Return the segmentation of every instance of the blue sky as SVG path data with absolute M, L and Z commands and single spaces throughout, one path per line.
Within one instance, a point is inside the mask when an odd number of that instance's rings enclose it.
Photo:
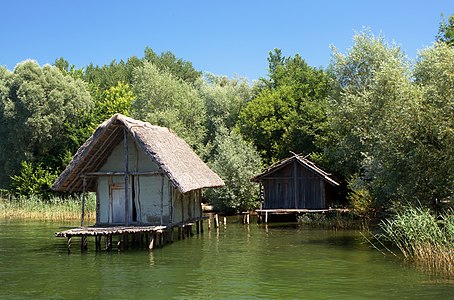
M 437 32 L 442 13 L 446 16 L 454 13 L 454 0 L 396 0 L 364 1 L 356 0 L 328 1 L 324 0 L 296 1 L 277 0 L 273 1 L 214 1 L 143 1 L 89 0 L 70 1 L 54 0 L 26 1 L 20 0 L 8 1 L 0 0 L 1 25 L 0 30 L 0 64 L 12 71 L 17 63 L 29 58 L 37 60 L 41 65 L 54 62 L 56 58 L 63 57 L 78 67 L 83 67 L 91 63 L 101 65 L 132 56 L 142 57 L 144 48 L 149 45 L 155 52 L 171 51 L 177 56 L 193 63 L 196 69 L 221 75 L 246 77 L 251 80 L 266 76 L 268 51 L 279 47 L 287 57 L 298 53 L 312 66 L 325 67 L 329 64 L 331 52 L 330 44 L 344 52 L 351 46 L 353 34 L 366 26 L 375 34 L 383 33 L 388 41 L 396 41 L 410 58 L 415 58 L 418 50 L 431 45 Z

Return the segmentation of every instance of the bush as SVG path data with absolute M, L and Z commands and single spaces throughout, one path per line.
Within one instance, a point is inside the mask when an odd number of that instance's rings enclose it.
M 57 193 L 50 189 L 53 183 L 58 176 L 57 172 L 47 169 L 43 168 L 42 164 L 33 164 L 22 160 L 20 170 L 18 175 L 11 176 L 11 190 L 15 195 L 20 196 L 24 196 L 28 197 L 33 196 L 37 196 L 40 198 L 47 200 Z

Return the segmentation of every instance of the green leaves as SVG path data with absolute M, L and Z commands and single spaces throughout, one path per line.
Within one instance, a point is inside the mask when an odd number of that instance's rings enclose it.
M 0 142 L 0 167 L 1 171 L 0 180 L 3 185 L 9 181 L 9 176 L 18 172 L 21 161 L 40 162 L 49 167 L 59 169 L 62 165 L 60 154 L 68 148 L 68 138 L 64 124 L 71 121 L 83 111 L 91 108 L 92 102 L 85 83 L 78 79 L 63 75 L 57 68 L 47 65 L 41 68 L 35 61 L 26 61 L 17 65 L 13 73 L 8 74 L 4 73 L 0 81 L 0 97 L 3 108 L 1 112 L 0 119 L 2 126 L 2 138 Z
M 59 173 L 55 170 L 51 170 L 43 168 L 42 164 L 38 163 L 38 164 L 29 163 L 25 161 L 22 161 L 20 169 L 19 174 L 11 177 L 11 189 L 14 194 L 28 197 L 33 196 L 38 196 L 42 199 L 48 199 L 55 193 L 50 190 L 51 186 L 57 177 Z
M 262 79 L 266 85 L 252 101 L 241 111 L 237 128 L 247 140 L 254 143 L 267 164 L 271 163 L 288 156 L 290 151 L 307 154 L 320 151 L 318 141 L 325 133 L 327 117 L 326 112 L 327 104 L 326 99 L 328 92 L 327 78 L 324 72 L 308 66 L 298 54 L 288 58 L 282 57 L 280 50 L 275 49 L 274 53 L 270 52 L 270 74 L 268 80 Z
M 226 186 L 219 189 L 211 189 L 207 191 L 206 195 L 212 202 L 216 209 L 228 213 L 235 213 L 253 209 L 258 207 L 258 185 L 249 181 L 252 177 L 260 172 L 261 168 L 260 158 L 253 145 L 245 141 L 240 134 L 225 129 L 220 131 L 215 140 L 215 145 L 216 153 L 213 160 L 210 165 L 213 169 L 224 181 Z

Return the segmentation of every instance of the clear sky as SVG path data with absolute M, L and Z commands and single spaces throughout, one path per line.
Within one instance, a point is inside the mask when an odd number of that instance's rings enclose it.
M 144 48 L 148 46 L 158 53 L 169 50 L 178 57 L 192 62 L 196 69 L 220 75 L 247 77 L 250 81 L 266 75 L 268 51 L 279 47 L 287 57 L 298 53 L 312 66 L 325 67 L 329 64 L 331 52 L 330 45 L 334 45 L 343 52 L 351 46 L 353 34 L 368 26 L 374 34 L 383 33 L 388 41 L 398 43 L 410 58 L 415 58 L 418 50 L 430 45 L 434 41 L 443 12 L 445 18 L 454 12 L 454 0 L 378 0 L 374 1 L 360 0 L 309 0 L 291 1 L 283 0 L 239 1 L 233 0 L 215 1 L 170 1 L 62 0 L 0 0 L 0 64 L 12 71 L 17 63 L 29 58 L 37 60 L 41 65 L 54 62 L 56 58 L 62 57 L 78 67 L 83 67 L 91 63 L 101 65 L 132 56 L 142 57 Z

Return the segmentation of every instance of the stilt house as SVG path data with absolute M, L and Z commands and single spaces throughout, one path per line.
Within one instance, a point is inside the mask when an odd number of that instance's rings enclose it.
M 99 126 L 91 137 L 79 149 L 68 166 L 51 187 L 55 190 L 73 192 L 96 192 L 96 225 L 171 225 L 188 222 L 202 216 L 201 207 L 202 189 L 224 186 L 222 179 L 215 173 L 197 156 L 189 145 L 168 128 L 159 127 L 118 114 L 116 114 Z
M 252 178 L 252 181 L 260 183 L 260 188 L 262 200 L 262 209 L 324 209 L 328 207 L 334 199 L 335 192 L 334 188 L 340 185 L 329 174 L 304 157 L 295 154 L 291 157 L 282 160 L 273 165 L 262 173 Z

